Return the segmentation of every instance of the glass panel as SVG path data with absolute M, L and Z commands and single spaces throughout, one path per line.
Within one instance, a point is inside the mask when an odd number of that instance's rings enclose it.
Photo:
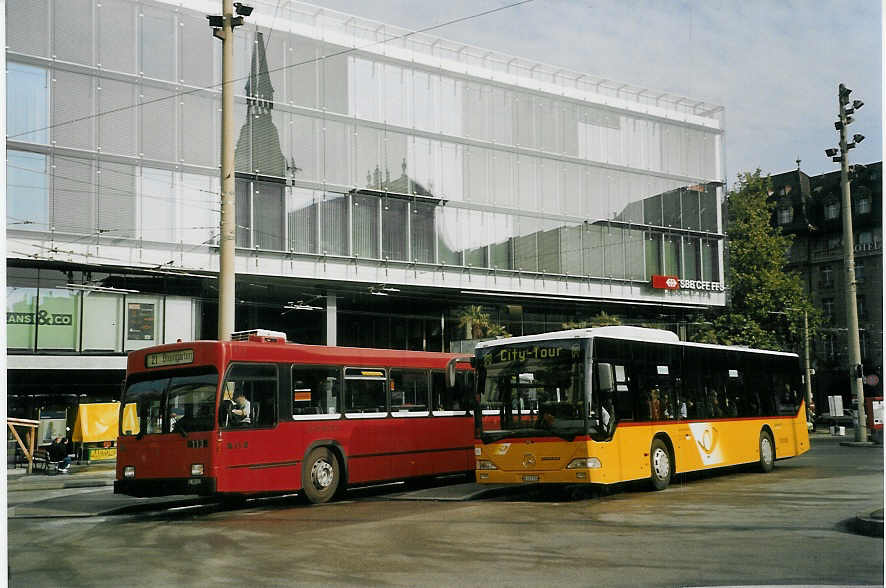
M 355 194 L 352 198 L 353 202 L 352 210 L 353 228 L 352 226 L 353 255 L 364 258 L 379 259 L 379 218 L 378 214 L 379 208 L 379 199 L 375 196 Z
M 664 236 L 664 257 L 665 267 L 664 269 L 665 275 L 680 276 L 680 238 L 673 236 Z
M 700 193 L 701 221 L 701 231 L 718 232 L 717 215 L 717 207 L 718 201 L 716 188 L 708 186 L 705 191 Z
M 236 230 L 236 247 L 252 248 L 252 237 L 251 232 L 252 226 L 251 203 L 251 184 L 248 180 L 238 179 L 235 182 L 236 197 L 235 202 Z
M 582 250 L 582 246 L 581 242 L 583 230 L 583 225 L 577 225 L 565 226 L 560 229 L 561 247 L 561 253 L 563 265 L 563 273 L 578 276 L 583 275 Z
M 99 99 L 98 104 L 99 112 L 106 113 L 99 117 L 99 145 L 104 153 L 113 153 L 132 156 L 137 154 L 136 138 L 137 118 L 138 110 L 135 106 L 135 98 L 136 86 L 126 83 L 103 79 L 97 93 Z
M 465 178 L 466 182 L 465 191 L 465 201 L 484 203 L 490 201 L 490 196 L 488 182 L 488 159 L 489 151 L 481 148 L 468 146 L 465 150 L 466 167 L 465 168 Z
M 80 292 L 73 291 L 62 288 L 41 288 L 39 294 L 38 308 L 36 312 L 37 331 L 37 349 L 67 350 L 71 351 L 76 350 L 78 346 L 80 317 Z
M 672 190 L 662 194 L 663 218 L 663 225 L 669 227 L 679 227 L 682 225 L 681 212 L 681 198 L 680 191 L 676 190 Z
M 644 224 L 656 226 L 662 226 L 662 199 L 661 195 L 654 195 L 643 200 L 644 212 Z
M 100 35 L 99 40 L 99 57 L 100 65 L 103 69 L 132 74 L 136 72 L 136 42 L 137 38 L 136 29 L 135 5 L 125 0 L 102 0 L 96 4 Z M 204 20 L 200 29 L 188 31 L 194 35 L 209 41 L 209 36 L 205 34 L 206 24 Z M 209 69 L 205 66 L 210 61 L 207 59 L 202 62 L 202 69 Z
M 646 274 L 645 278 L 648 279 L 653 275 L 661 275 L 661 235 L 653 233 L 647 233 L 645 240 L 646 262 Z
M 519 93 L 515 93 L 514 106 L 516 113 L 516 145 L 524 147 L 535 148 L 533 114 L 534 116 L 532 95 Z
M 439 181 L 434 183 L 440 186 L 440 191 L 437 195 L 448 200 L 459 201 L 463 200 L 464 188 L 464 146 L 448 143 L 441 143 L 442 154 Z
M 699 191 L 690 187 L 690 188 L 680 190 L 682 202 L 682 214 L 683 228 L 694 230 L 700 230 L 700 220 Z
M 323 134 L 325 151 L 325 155 L 323 171 L 323 182 L 334 183 L 344 186 L 352 185 L 350 178 L 351 163 L 350 165 L 349 136 L 353 132 L 350 126 L 330 120 L 324 120 L 325 130 Z M 405 158 L 405 144 L 402 151 Z
M 49 201 L 48 188 L 47 155 L 9 150 L 7 154 L 7 199 L 6 220 L 8 228 L 45 231 L 49 231 Z
M 213 124 L 219 117 L 217 101 L 213 98 L 196 94 L 187 94 L 180 97 L 182 117 L 181 121 L 182 135 L 182 148 L 181 159 L 186 163 L 205 166 L 214 166 L 218 163 L 220 154 L 220 146 L 217 132 Z
M 123 309 L 124 297 L 119 294 L 113 294 L 98 292 L 83 292 L 83 319 L 82 346 L 84 351 L 99 351 L 122 352 L 123 328 Z
M 7 345 L 8 349 L 24 349 L 33 350 L 36 340 L 37 318 L 36 314 L 37 296 L 37 288 L 7 286 L 6 293 L 6 299 Z
M 491 174 L 489 182 L 489 188 L 492 194 L 492 202 L 500 206 L 513 207 L 516 205 L 516 196 L 514 184 L 514 179 L 516 157 L 513 153 L 498 151 L 491 151 L 490 168 Z
M 644 235 L 642 230 L 629 229 L 625 230 L 626 268 L 626 277 L 635 280 L 646 280 L 644 264 Z
M 47 70 L 39 67 L 10 62 L 7 65 L 7 131 L 9 139 L 45 144 L 49 142 L 49 91 Z
M 92 8 L 93 0 L 55 0 L 53 19 L 54 25 L 53 44 L 53 57 L 60 60 L 89 65 L 93 65 L 93 29 Z
M 139 109 L 141 113 L 141 147 L 140 154 L 147 158 L 169 161 L 175 161 L 175 141 L 170 141 L 170 134 L 175 130 L 176 110 L 177 102 L 170 91 L 157 89 L 143 85 L 142 90 L 142 104 Z
M 93 79 L 89 76 L 72 73 L 61 70 L 54 70 L 52 90 L 53 94 L 52 113 L 52 139 L 60 146 L 65 146 L 92 150 L 94 147 L 94 131 L 95 120 L 92 116 L 94 108 L 94 89 Z
M 538 271 L 538 237 L 540 222 L 536 219 L 524 217 L 517 217 L 515 221 L 514 256 L 514 263 L 515 269 L 522 271 Z
M 317 107 L 318 77 L 318 47 L 316 42 L 296 35 L 289 35 L 289 42 L 286 75 L 286 96 L 289 103 L 312 108 Z
M 261 427 L 272 426 L 276 419 L 276 402 L 278 386 L 277 369 L 274 365 L 236 364 L 229 369 L 224 381 L 219 409 L 219 424 L 223 427 Z
M 621 279 L 625 277 L 625 264 L 623 236 L 623 228 L 610 226 L 603 229 L 602 233 L 604 241 L 604 273 L 606 277 L 617 278 Z
M 542 272 L 552 274 L 558 274 L 562 273 L 560 256 L 561 247 L 560 238 L 560 229 L 557 222 L 552 221 L 547 221 L 542 224 L 542 229 L 538 234 L 538 269 Z
M 443 207 L 437 207 L 435 211 L 436 223 L 438 230 L 438 262 L 442 264 L 453 265 L 462 265 L 461 256 L 458 245 L 459 241 L 459 235 L 458 210 L 453 208 Z
M 407 99 L 407 89 L 411 75 L 410 71 L 398 66 L 387 63 L 383 65 L 384 69 L 383 103 L 385 108 L 384 121 L 389 124 L 400 126 L 411 126 L 411 115 L 409 111 L 411 104 Z
M 719 262 L 717 241 L 703 240 L 702 259 L 702 280 L 709 281 L 719 281 Z
M 697 280 L 699 277 L 699 242 L 697 238 L 687 237 L 683 237 L 683 250 L 684 270 L 682 275 L 685 279 L 692 280 Z
M 382 212 L 382 226 L 383 244 L 382 257 L 394 260 L 408 260 L 408 245 L 407 222 L 409 220 L 408 205 L 406 201 L 393 198 L 384 198 Z
M 440 132 L 451 135 L 458 136 L 462 136 L 463 132 L 463 116 L 464 82 L 441 76 L 439 98 L 440 96 L 440 107 L 439 111 L 440 119 Z
M 187 243 L 205 244 L 217 242 L 220 225 L 220 207 L 219 180 L 218 176 L 210 176 L 183 173 L 180 178 L 179 189 L 179 208 L 178 216 L 181 220 L 175 223 L 180 239 Z
M 326 193 L 322 201 L 320 210 L 321 214 L 320 220 L 321 250 L 322 254 L 343 255 L 349 255 L 348 242 L 348 203 L 347 198 L 344 194 Z
M 345 388 L 345 408 L 347 412 L 366 413 L 382 413 L 387 412 L 384 370 L 379 369 L 363 370 L 349 367 L 346 371 Z M 360 373 L 369 374 L 381 374 L 381 376 L 361 376 Z M 348 377 L 351 373 L 355 373 L 355 377 Z
M 518 208 L 525 211 L 535 211 L 539 209 L 538 198 L 537 173 L 537 159 L 530 157 L 517 156 L 517 180 Z
M 381 132 L 372 128 L 360 126 L 356 130 L 355 143 L 356 151 L 355 155 L 357 176 L 355 179 L 356 183 L 374 189 L 381 189 L 384 181 L 380 166 L 381 160 L 380 154 L 383 141 Z
M 341 383 L 340 369 L 333 367 L 320 367 L 292 366 L 292 415 L 325 414 L 337 414 L 338 410 Z
M 307 181 L 321 181 L 318 164 L 320 151 L 318 147 L 320 138 L 319 132 L 320 122 L 308 117 L 300 116 L 292 114 L 289 119 L 289 161 L 290 167 L 294 166 L 293 171 L 293 179 Z
M 493 87 L 491 90 L 491 99 L 490 120 L 492 140 L 499 144 L 510 145 L 514 144 L 514 103 L 512 94 L 509 90 Z
M 255 182 L 253 199 L 254 211 L 255 246 L 264 250 L 274 250 L 279 251 L 284 249 L 283 240 L 285 218 L 283 197 L 285 185 L 267 182 Z
M 434 263 L 434 222 L 436 205 L 416 202 L 411 205 L 411 237 L 412 257 L 414 261 L 422 263 Z
M 428 372 L 424 370 L 407 370 L 391 369 L 390 374 L 390 404 L 392 412 L 424 412 L 429 410 L 428 399 Z
M 183 12 L 179 14 L 180 27 L 181 57 L 180 64 L 182 81 L 187 84 L 200 87 L 208 87 L 214 84 L 214 68 L 208 65 L 215 63 L 213 46 L 216 42 L 221 49 L 221 44 L 210 35 L 206 34 L 206 20 L 190 13 Z
M 348 57 L 345 53 L 325 58 L 321 62 L 324 69 L 324 103 L 326 110 L 343 114 L 348 114 Z M 343 53 L 345 48 L 326 44 L 321 50 L 327 55 Z
M 583 260 L 583 269 L 584 275 L 599 277 L 604 276 L 604 268 L 603 227 L 599 225 L 584 224 L 585 231 L 582 240 Z
M 383 133 L 382 170 L 384 176 L 381 180 L 382 189 L 393 192 L 406 193 L 411 193 L 410 181 L 407 172 L 407 136 L 402 134 L 389 132 Z M 401 172 L 398 176 L 397 171 Z
M 52 223 L 57 231 L 87 234 L 93 234 L 95 223 L 94 193 L 98 190 L 94 181 L 91 161 L 86 160 L 55 157 L 53 161 L 55 166 L 53 175 Z
M 98 230 L 102 232 L 108 232 L 111 237 L 134 237 L 136 222 L 136 179 L 134 166 L 101 162 L 100 167 L 101 176 L 97 207 L 98 211 Z
M 141 66 L 140 72 L 148 77 L 171 81 L 176 81 L 175 70 L 175 52 L 176 46 L 174 42 L 176 27 L 174 13 L 161 9 L 157 9 L 147 6 L 141 6 L 142 11 Z
M 16 26 L 6 26 L 6 39 L 9 49 L 17 52 L 44 57 L 49 57 L 49 44 L 50 0 L 12 0 L 7 2 L 7 14 L 14 11 Z
M 287 212 L 289 225 L 289 246 L 291 250 L 298 252 L 317 253 L 317 227 L 319 202 L 315 192 L 303 189 L 294 188 L 289 191 L 289 204 Z

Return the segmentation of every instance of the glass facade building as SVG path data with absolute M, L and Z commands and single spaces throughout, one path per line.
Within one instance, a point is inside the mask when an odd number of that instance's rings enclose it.
M 621 84 L 299 3 L 260 1 L 235 36 L 238 299 L 276 307 L 321 296 L 337 316 L 313 328 L 310 342 L 392 346 L 394 325 L 349 333 L 349 324 L 396 313 L 397 305 L 371 298 L 354 306 L 363 319 L 348 320 L 349 305 L 334 302 L 345 293 L 414 295 L 422 324 L 420 337 L 404 335 L 408 348 L 448 348 L 446 313 L 461 299 L 501 305 L 535 300 L 540 314 L 566 304 L 632 303 L 678 312 L 725 304 L 725 293 L 719 287 L 673 290 L 653 289 L 650 276 L 661 274 L 718 285 L 723 283 L 723 109 L 713 104 Z M 17 270 L 10 273 L 7 310 L 40 316 L 40 296 L 65 307 L 79 326 L 65 351 L 88 352 L 94 336 L 108 338 L 98 347 L 122 354 L 128 349 L 128 304 L 155 304 L 154 326 L 165 323 L 160 311 L 169 301 L 190 300 L 191 336 L 213 336 L 211 274 L 218 271 L 221 43 L 212 37 L 205 15 L 217 13 L 220 3 L 117 0 L 7 0 L 17 26 L 7 28 L 7 205 L 8 257 Z M 107 312 L 119 313 L 113 336 L 91 331 L 87 299 L 107 298 Z M 10 350 L 40 351 L 36 317 L 33 331 L 12 333 Z M 47 290 L 28 283 L 37 271 L 78 273 Z M 129 274 L 165 280 L 160 288 L 143 278 L 133 292 L 118 292 Z M 421 310 L 429 299 L 440 303 L 428 317 Z M 153 300 L 135 300 L 152 288 Z M 274 289 L 273 297 L 249 289 Z M 159 331 L 150 342 L 170 339 Z

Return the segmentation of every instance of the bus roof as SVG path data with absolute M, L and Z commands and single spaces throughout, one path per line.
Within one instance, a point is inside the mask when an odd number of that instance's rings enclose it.
M 707 344 L 681 341 L 676 333 L 667 330 L 630 326 L 606 326 L 589 328 L 574 329 L 485 341 L 478 343 L 476 349 L 521 343 L 540 341 L 571 339 L 589 339 L 600 337 L 645 342 L 653 342 L 684 345 L 699 348 L 719 349 L 797 357 L 796 353 L 757 349 L 747 347 Z

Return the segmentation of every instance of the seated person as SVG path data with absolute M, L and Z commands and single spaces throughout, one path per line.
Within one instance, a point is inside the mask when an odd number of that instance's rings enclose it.
M 71 461 L 69 457 L 66 444 L 61 437 L 56 437 L 48 448 L 47 450 L 50 461 L 56 464 L 59 472 L 67 473 Z
M 234 395 L 234 403 L 231 410 L 232 422 L 235 425 L 242 425 L 251 423 L 250 403 L 242 393 L 239 392 Z

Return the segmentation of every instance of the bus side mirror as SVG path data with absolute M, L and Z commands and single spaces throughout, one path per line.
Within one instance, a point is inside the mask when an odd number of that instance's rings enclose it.
M 451 389 L 456 387 L 456 375 L 457 371 L 456 368 L 457 364 L 462 363 L 462 364 L 469 363 L 473 366 L 474 364 L 474 358 L 454 358 L 449 361 L 446 367 L 446 386 Z
M 614 370 L 612 365 L 608 363 L 598 363 L 596 372 L 599 391 L 612 391 L 615 387 L 615 383 Z

